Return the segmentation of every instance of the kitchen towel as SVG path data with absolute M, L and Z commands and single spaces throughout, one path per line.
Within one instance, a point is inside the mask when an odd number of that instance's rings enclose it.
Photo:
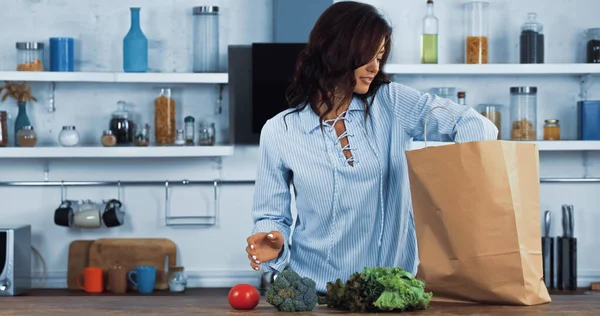
M 428 290 L 433 292 L 433 299 L 477 303 L 513 305 L 536 305 L 551 302 L 543 277 L 543 266 L 541 246 L 540 192 L 539 185 L 539 161 L 538 150 L 535 144 L 494 140 L 453 144 L 410 151 L 406 151 L 420 262 L 417 278 L 425 282 Z

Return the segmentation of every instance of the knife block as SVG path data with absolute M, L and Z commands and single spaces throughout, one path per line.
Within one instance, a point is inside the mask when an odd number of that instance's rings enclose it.
M 543 266 L 543 276 L 546 287 L 550 289 L 555 287 L 555 278 L 554 273 L 555 269 L 554 260 L 554 238 L 550 237 L 542 237 L 542 244 Z
M 575 291 L 577 288 L 577 239 L 572 237 L 556 237 L 557 249 L 557 286 L 559 290 L 566 290 Z

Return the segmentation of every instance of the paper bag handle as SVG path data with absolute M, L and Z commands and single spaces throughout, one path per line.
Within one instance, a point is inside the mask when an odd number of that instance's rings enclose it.
M 455 117 L 449 109 L 443 106 L 435 106 L 429 110 L 425 118 L 424 129 L 424 146 L 427 147 L 427 124 L 430 113 L 434 110 L 438 108 L 440 108 L 446 110 L 451 116 L 454 123 L 454 125 L 456 129 L 456 133 L 455 142 L 457 143 L 458 138 L 459 134 L 459 130 Z

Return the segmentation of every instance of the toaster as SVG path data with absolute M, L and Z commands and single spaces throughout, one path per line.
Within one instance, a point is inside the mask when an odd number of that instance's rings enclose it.
M 12 296 L 21 294 L 31 288 L 31 225 L 9 228 L 0 228 L 0 296 Z

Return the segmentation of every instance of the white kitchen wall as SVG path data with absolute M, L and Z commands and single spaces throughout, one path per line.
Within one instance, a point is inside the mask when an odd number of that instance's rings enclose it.
M 268 0 L 215 0 L 211 1 L 171 0 L 107 0 L 103 1 L 47 0 L 15 0 L 4 3 L 0 13 L 3 41 L 0 45 L 0 70 L 13 70 L 15 66 L 15 41 L 44 41 L 53 36 L 76 37 L 78 50 L 77 71 L 121 71 L 122 40 L 129 27 L 129 6 L 141 6 L 142 28 L 150 40 L 150 68 L 155 71 L 189 72 L 191 68 L 191 6 L 214 4 L 221 6 L 221 42 L 222 68 L 226 69 L 226 45 L 271 41 L 272 35 L 272 3 Z M 54 226 L 53 214 L 60 201 L 60 188 L 1 187 L 2 225 L 27 224 L 33 225 L 34 245 L 46 260 L 48 277 L 44 286 L 65 287 L 69 241 L 109 237 L 168 237 L 179 246 L 179 263 L 185 266 L 192 286 L 228 286 L 241 282 L 257 283 L 258 274 L 250 269 L 244 250 L 246 238 L 252 227 L 250 210 L 253 190 L 252 185 L 225 185 L 219 188 L 219 219 L 216 227 L 165 227 L 164 222 L 164 187 L 123 188 L 122 195 L 128 213 L 127 224 L 120 228 L 80 231 Z M 29 105 L 28 111 L 43 145 L 53 145 L 62 125 L 76 125 L 88 145 L 97 141 L 119 99 L 133 103 L 144 119 L 152 123 L 152 100 L 156 95 L 155 85 L 137 84 L 84 84 L 62 83 L 56 86 L 56 113 L 47 113 L 50 84 L 34 84 L 34 92 L 39 102 Z M 579 62 L 583 29 L 597 26 L 595 16 L 600 4 L 592 0 L 537 0 L 525 1 L 496 0 L 491 5 L 492 31 L 491 62 L 514 63 L 518 58 L 518 32 L 527 12 L 536 11 L 545 27 L 547 63 Z M 257 159 L 257 147 L 236 147 L 235 156 L 222 159 L 222 164 L 212 159 L 60 159 L 47 162 L 49 180 L 173 180 L 254 179 Z M 423 90 L 435 86 L 448 85 L 466 91 L 468 104 L 491 102 L 508 105 L 508 87 L 516 85 L 536 85 L 540 87 L 539 104 L 540 121 L 546 118 L 560 118 L 566 139 L 575 137 L 575 104 L 579 90 L 579 78 L 559 77 L 494 77 L 416 76 L 396 79 Z M 562 203 L 575 204 L 576 232 L 579 242 L 579 278 L 581 285 L 600 280 L 600 256 L 595 251 L 599 245 L 593 235 L 593 228 L 600 220 L 598 184 L 542 184 L 541 211 L 548 209 L 558 213 Z M 381 0 L 369 2 L 382 8 L 394 25 L 395 37 L 391 63 L 419 63 L 419 38 L 421 18 L 425 11 L 424 1 L 404 1 Z M 440 63 L 462 62 L 462 13 L 459 6 L 462 1 L 441 1 L 435 5 L 440 23 Z M 565 177 L 600 176 L 600 156 L 595 153 L 541 153 L 541 172 L 543 177 Z M 181 90 L 179 117 L 187 115 L 214 120 L 223 131 L 228 127 L 226 110 L 220 117 L 213 114 L 217 93 L 214 85 L 197 85 Z M 171 193 L 173 215 L 211 214 L 213 205 L 213 187 L 175 187 Z M 30 159 L 5 159 L 0 162 L 0 181 L 22 180 L 43 181 L 46 161 Z M 68 199 L 103 199 L 115 197 L 117 188 L 68 188 Z M 15 104 L 6 100 L 0 107 L 16 115 Z M 560 233 L 560 217 L 555 215 L 552 233 Z M 589 98 L 600 98 L 597 87 L 592 86 Z M 42 264 L 35 260 L 36 276 L 41 276 Z

